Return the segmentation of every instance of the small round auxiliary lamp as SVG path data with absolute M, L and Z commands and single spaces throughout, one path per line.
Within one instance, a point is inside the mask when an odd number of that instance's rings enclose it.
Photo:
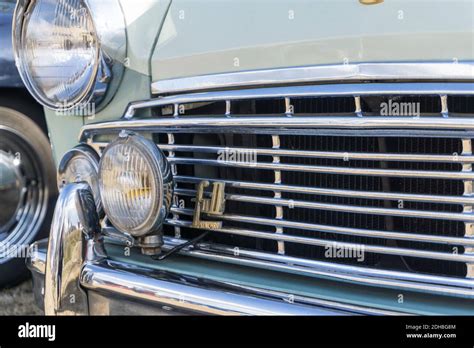
M 105 213 L 114 227 L 122 233 L 129 234 L 136 238 L 144 254 L 151 255 L 160 254 L 163 243 L 163 235 L 162 230 L 163 224 L 170 210 L 173 193 L 173 179 L 171 167 L 166 157 L 154 142 L 133 133 L 122 132 L 118 139 L 109 144 L 103 152 L 99 167 L 100 194 Z

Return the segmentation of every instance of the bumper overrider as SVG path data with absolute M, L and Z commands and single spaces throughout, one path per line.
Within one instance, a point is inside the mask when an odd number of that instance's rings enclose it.
M 339 315 L 346 312 L 320 306 L 304 305 L 275 300 L 271 295 L 250 295 L 243 290 L 235 291 L 223 290 L 225 284 L 201 281 L 181 275 L 125 264 L 108 259 L 95 204 L 90 187 L 84 183 L 66 185 L 60 194 L 53 221 L 49 241 L 41 241 L 32 246 L 30 256 L 26 263 L 33 274 L 35 296 L 39 306 L 44 305 L 46 315 L 101 315 L 154 314 L 203 314 L 226 315 Z

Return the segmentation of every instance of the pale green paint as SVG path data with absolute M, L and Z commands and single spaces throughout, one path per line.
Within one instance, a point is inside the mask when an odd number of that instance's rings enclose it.
M 125 19 L 127 30 L 127 41 L 128 49 L 127 56 L 129 59 L 129 69 L 134 70 L 143 75 L 150 75 L 150 58 L 162 24 L 171 0 L 120 0 Z
M 150 85 L 151 81 L 150 76 L 139 73 L 133 70 L 127 69 L 124 74 L 121 86 L 112 100 L 104 109 L 99 112 L 92 118 L 86 118 L 84 123 L 94 123 L 112 120 L 116 120 L 122 117 L 129 103 L 133 101 L 148 99 L 151 97 L 150 90 Z
M 83 125 L 83 121 L 82 117 L 72 116 L 66 116 L 57 114 L 56 112 L 45 108 L 45 115 L 53 151 L 53 156 L 57 165 L 64 154 L 72 148 L 77 145 L 78 132 Z
M 312 65 L 392 61 L 400 62 L 413 61 L 470 61 L 474 59 L 474 2 L 469 0 L 390 0 L 378 5 L 362 5 L 356 0 L 263 0 L 257 1 L 245 0 L 235 1 L 213 0 L 204 1 L 186 0 L 173 0 L 158 41 L 152 61 L 153 80 L 247 70 Z
M 56 112 L 45 108 L 46 118 L 56 163 L 58 164 L 63 155 L 69 150 L 78 144 L 79 140 L 78 137 L 81 127 L 85 124 L 115 120 L 122 116 L 129 102 L 139 100 L 150 98 L 150 84 L 151 80 L 149 76 L 140 74 L 137 71 L 126 69 L 121 85 L 115 96 L 106 108 L 91 117 L 66 116 L 57 116 Z

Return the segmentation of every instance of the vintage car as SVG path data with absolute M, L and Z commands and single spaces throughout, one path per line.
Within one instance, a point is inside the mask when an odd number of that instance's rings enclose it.
M 33 244 L 27 264 L 32 271 L 37 299 L 48 315 L 200 314 L 291 315 L 430 315 L 474 315 L 474 216 L 473 212 L 474 64 L 473 1 L 454 0 L 420 1 L 327 1 L 45 0 L 18 0 L 13 26 L 16 61 L 26 87 L 44 106 L 58 168 L 59 197 L 48 240 Z
M 42 106 L 33 99 L 24 86 L 16 67 L 12 47 L 12 21 L 16 0 L 0 0 L 0 288 L 14 285 L 28 277 L 29 272 L 25 264 L 25 257 L 32 242 L 48 236 L 57 193 L 56 171 L 48 136 L 46 123 Z

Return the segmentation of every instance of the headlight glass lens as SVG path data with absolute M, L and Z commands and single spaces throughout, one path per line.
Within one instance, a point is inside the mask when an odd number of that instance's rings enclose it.
M 169 172 L 169 165 L 164 156 L 154 143 L 140 136 L 132 135 L 119 139 L 108 146 L 102 156 L 100 166 L 100 191 L 105 212 L 114 226 L 122 232 L 138 237 L 143 236 L 160 228 L 166 216 L 168 207 L 163 202 L 163 194 L 169 194 L 169 180 L 164 186 L 162 167 Z
M 41 99 L 47 104 L 65 109 L 82 102 L 85 94 L 94 86 L 97 74 L 99 58 L 99 45 L 96 35 L 92 18 L 86 5 L 83 0 L 35 0 L 32 4 L 24 21 L 22 35 L 22 46 L 21 53 L 25 71 L 33 88 Z
M 80 145 L 66 154 L 63 158 L 60 164 L 58 174 L 58 186 L 60 190 L 67 184 L 83 182 L 87 182 L 91 188 L 94 198 L 98 213 L 101 215 L 103 210 L 100 197 L 99 180 L 98 168 L 99 166 L 99 156 L 94 151 L 94 150 L 84 145 Z

